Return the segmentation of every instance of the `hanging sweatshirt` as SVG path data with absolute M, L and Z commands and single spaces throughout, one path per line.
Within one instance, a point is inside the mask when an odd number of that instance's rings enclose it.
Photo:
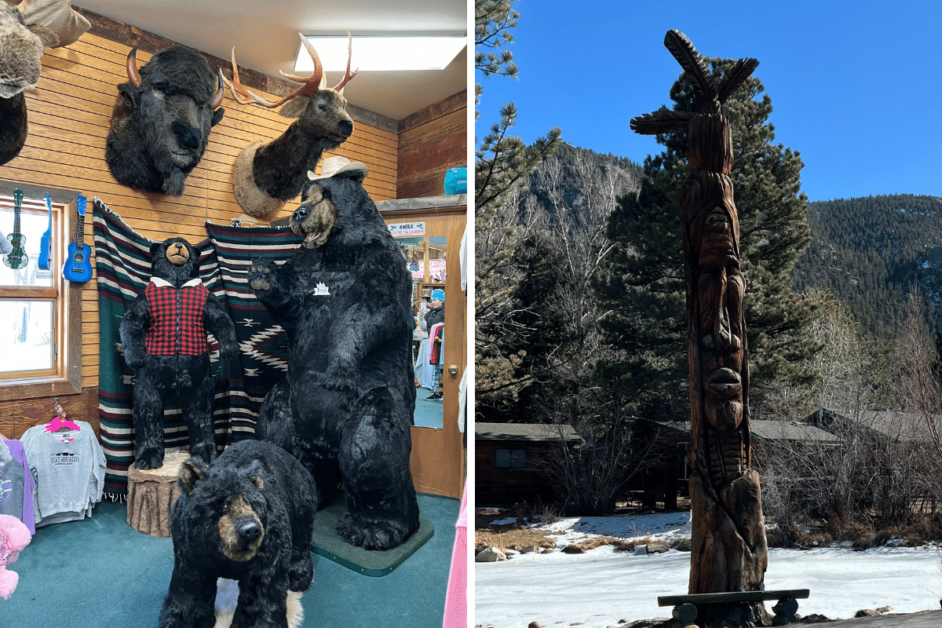
M 35 490 L 35 485 L 33 476 L 29 469 L 24 447 L 20 441 L 0 439 L 0 513 L 16 517 L 26 525 L 31 534 L 35 534 L 35 527 L 33 497 Z
M 78 420 L 80 431 L 44 432 L 45 424 L 28 429 L 22 438 L 30 465 L 36 475 L 37 489 L 37 503 L 40 516 L 36 526 L 81 519 L 90 514 L 94 504 L 100 502 L 103 491 L 106 461 L 90 424 Z

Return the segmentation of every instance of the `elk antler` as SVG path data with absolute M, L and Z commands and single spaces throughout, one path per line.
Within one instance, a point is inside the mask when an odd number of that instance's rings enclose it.
M 229 87 L 234 99 L 241 104 L 250 104 L 255 103 L 267 108 L 275 108 L 299 96 L 312 97 L 322 86 L 324 77 L 322 64 L 316 51 L 303 35 L 301 35 L 302 42 L 314 61 L 315 70 L 313 75 L 307 78 L 281 73 L 287 78 L 296 82 L 302 83 L 302 86 L 293 92 L 275 102 L 270 102 L 247 89 L 240 83 L 237 65 L 235 58 L 235 47 L 233 47 L 232 54 L 233 80 L 229 81 L 223 77 Z M 250 98 L 253 100 L 242 100 L 239 96 Z
M 351 73 L 350 69 L 352 53 L 352 36 L 348 30 L 348 58 L 346 70 L 343 78 L 333 89 L 342 95 L 342 91 L 346 83 L 354 77 L 355 77 L 359 70 L 358 68 Z
M 136 58 L 137 46 L 132 48 L 127 57 L 126 64 L 127 74 L 130 81 L 134 87 L 140 87 L 142 83 L 142 79 L 139 71 L 137 67 L 137 62 Z
M 255 103 L 267 108 L 275 108 L 295 98 L 303 96 L 308 97 L 312 96 L 318 91 L 326 87 L 325 77 L 322 63 L 316 50 L 303 34 L 298 33 L 302 43 L 314 62 L 314 73 L 309 77 L 300 77 L 278 70 L 282 75 L 288 79 L 302 84 L 300 88 L 275 102 L 270 102 L 247 89 L 240 83 L 237 65 L 235 57 L 235 47 L 233 47 L 232 54 L 233 79 L 229 81 L 220 71 L 220 76 L 229 88 L 234 99 L 240 104 L 250 104 Z M 347 69 L 343 78 L 333 90 L 340 92 L 344 85 L 357 74 L 358 70 L 350 72 L 350 56 L 352 52 L 352 36 L 348 33 L 349 40 Z

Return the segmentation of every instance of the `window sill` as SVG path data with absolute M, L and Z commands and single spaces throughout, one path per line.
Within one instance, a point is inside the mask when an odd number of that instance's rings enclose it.
M 70 380 L 59 376 L 35 377 L 16 379 L 0 380 L 0 401 L 13 401 L 17 400 L 78 394 L 82 392 L 80 374 Z

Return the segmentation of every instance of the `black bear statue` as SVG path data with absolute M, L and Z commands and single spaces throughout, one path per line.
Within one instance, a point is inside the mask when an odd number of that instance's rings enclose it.
M 411 436 L 415 399 L 412 347 L 411 279 L 401 253 L 361 182 L 368 172 L 362 163 L 347 164 L 332 176 L 307 183 L 302 192 L 302 203 L 289 220 L 292 230 L 305 237 L 295 256 L 279 267 L 268 260 L 254 260 L 249 272 L 249 284 L 277 322 L 287 331 L 290 344 L 287 376 L 268 393 L 259 414 L 256 436 L 291 451 L 313 474 L 325 506 L 337 496 L 341 479 L 348 509 L 338 521 L 338 532 L 347 543 L 369 549 L 387 549 L 398 546 L 419 527 L 418 506 L 410 469 Z
M 198 254 L 188 242 L 181 238 L 171 238 L 161 243 L 155 243 L 150 247 L 153 275 L 150 282 L 125 313 L 119 331 L 127 364 L 138 371 L 133 394 L 134 451 L 136 467 L 143 470 L 161 468 L 164 457 L 163 407 L 168 402 L 179 402 L 188 429 L 190 455 L 209 463 L 217 455 L 211 414 L 214 386 L 208 353 L 207 330 L 218 340 L 221 357 L 232 359 L 239 355 L 234 323 L 217 299 L 200 281 Z
M 182 493 L 172 508 L 171 518 L 174 564 L 170 585 L 159 616 L 159 628 L 201 628 L 213 626 L 218 577 L 238 581 L 238 599 L 231 626 L 286 626 L 288 592 L 305 592 L 313 580 L 313 565 L 309 548 L 318 498 L 313 478 L 295 458 L 277 446 L 259 441 L 243 441 L 230 446 L 209 466 L 194 457 L 184 462 L 177 478 Z

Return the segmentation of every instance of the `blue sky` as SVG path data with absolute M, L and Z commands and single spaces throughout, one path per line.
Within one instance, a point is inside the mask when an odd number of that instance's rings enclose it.
M 574 145 L 637 160 L 661 151 L 653 137 L 636 135 L 628 127 L 629 119 L 669 103 L 668 91 L 682 70 L 662 43 L 667 29 L 676 28 L 687 35 L 702 55 L 734 58 L 755 57 L 761 62 L 755 73 L 772 99 L 776 142 L 800 151 L 803 161 L 802 190 L 813 200 L 900 193 L 942 195 L 942 0 L 775 2 L 636 2 L 563 2 L 548 0 L 518 0 L 514 6 L 522 14 L 510 48 L 520 69 L 519 81 L 497 76 L 476 80 L 484 86 L 476 128 L 479 138 L 496 121 L 503 102 L 515 102 L 519 113 L 515 133 L 529 143 L 559 125 L 564 140 Z

